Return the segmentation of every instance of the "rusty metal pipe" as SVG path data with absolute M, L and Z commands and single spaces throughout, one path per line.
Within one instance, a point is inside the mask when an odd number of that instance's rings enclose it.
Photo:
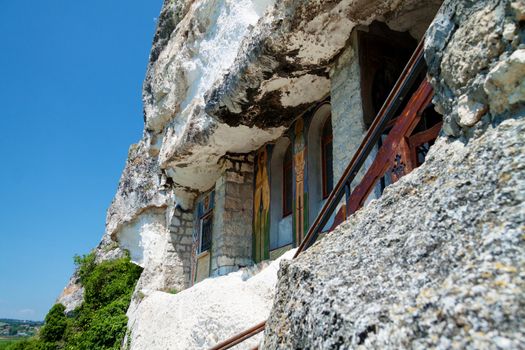
M 234 346 L 255 335 L 263 331 L 266 324 L 266 320 L 234 336 L 222 342 L 215 345 L 214 347 L 210 348 L 210 350 L 220 350 L 229 349 Z

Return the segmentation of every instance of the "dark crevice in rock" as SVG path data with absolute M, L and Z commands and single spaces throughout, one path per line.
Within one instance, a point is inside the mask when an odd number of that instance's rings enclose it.
M 359 333 L 357 336 L 357 341 L 358 345 L 360 345 L 364 344 L 365 341 L 370 333 L 377 333 L 377 326 L 375 325 L 369 325 L 364 331 Z M 341 345 L 343 344 L 345 343 L 341 343 Z

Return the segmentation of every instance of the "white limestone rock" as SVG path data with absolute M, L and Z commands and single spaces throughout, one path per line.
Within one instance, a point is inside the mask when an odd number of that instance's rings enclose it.
M 488 4 L 478 11 L 474 11 L 467 17 L 462 18 L 461 24 L 453 34 L 444 52 L 441 64 L 441 77 L 448 86 L 454 89 L 458 89 L 466 84 L 475 77 L 479 71 L 487 68 L 490 64 L 491 60 L 498 56 L 503 52 L 504 44 L 501 40 L 503 28 L 503 21 L 504 17 L 499 13 L 500 9 L 494 10 L 499 4 Z
M 255 269 L 246 269 L 221 277 L 207 279 L 190 288 L 173 295 L 161 292 L 156 292 L 144 298 L 137 308 L 130 308 L 128 312 L 129 320 L 128 326 L 129 330 L 130 350 L 169 350 L 207 349 L 219 342 L 266 319 L 273 301 L 274 290 L 277 279 L 277 272 L 281 259 L 290 259 L 296 250 L 291 250 L 259 272 Z M 261 338 L 255 338 L 242 344 L 239 348 L 246 349 L 253 348 Z
M 459 98 L 458 103 L 458 107 L 459 125 L 462 126 L 471 127 L 475 125 L 487 111 L 487 108 L 484 104 L 471 100 L 468 95 L 464 95 Z
M 508 58 L 498 63 L 488 74 L 484 87 L 486 92 L 489 97 L 490 107 L 491 112 L 495 114 L 499 114 L 515 106 L 525 103 L 525 49 L 517 50 Z
M 117 233 L 123 225 L 133 220 L 143 211 L 148 208 L 159 208 L 166 207 L 173 201 L 172 192 L 163 188 L 161 181 L 163 175 L 158 163 L 158 158 L 149 154 L 148 150 L 143 141 L 130 147 L 125 168 L 122 174 L 116 194 L 107 213 L 106 222 L 106 234 L 115 242 Z
M 353 29 L 360 24 L 366 25 L 375 20 L 384 21 L 395 29 L 421 34 L 420 28 L 412 31 L 417 24 L 412 20 L 402 19 L 406 15 L 429 22 L 439 7 L 440 1 L 357 1 L 353 0 L 335 1 L 325 1 L 313 0 L 307 1 L 290 0 L 278 2 L 257 25 L 251 33 L 246 37 L 234 63 L 222 80 L 219 80 L 207 96 L 206 111 L 219 120 L 232 125 L 253 125 L 265 127 L 287 125 L 307 106 L 315 101 L 310 94 L 297 95 L 293 104 L 289 102 L 289 86 L 294 84 L 294 91 L 309 91 L 312 85 L 319 86 L 318 95 L 329 94 L 329 86 L 324 86 L 322 81 L 328 78 L 328 71 L 333 60 L 345 47 Z
M 402 30 L 410 30 L 415 24 L 410 21 L 395 21 L 406 11 L 419 18 L 427 18 L 436 11 L 440 2 L 436 0 L 374 1 L 370 3 L 359 1 L 342 0 L 333 2 L 289 0 L 275 3 L 271 0 L 200 0 L 182 5 L 176 1 L 181 10 L 168 40 L 164 35 L 161 46 L 156 44 L 144 86 L 144 99 L 147 143 L 150 153 L 159 155 L 159 165 L 177 186 L 203 191 L 212 186 L 219 173 L 217 160 L 226 153 L 246 153 L 256 149 L 266 142 L 276 139 L 295 116 L 307 106 L 328 94 L 330 89 L 328 70 L 331 61 L 345 46 L 352 30 L 358 24 L 366 24 L 376 19 L 383 19 Z
M 524 49 L 519 45 L 523 42 L 523 32 L 519 30 L 519 22 L 522 15 L 523 0 L 497 0 L 463 1 L 447 0 L 431 25 L 425 43 L 425 57 L 428 64 L 428 72 L 435 91 L 434 103 L 444 115 L 444 124 L 443 129 L 447 135 L 454 136 L 469 135 L 475 130 L 481 130 L 494 118 L 511 109 L 519 108 L 523 103 L 523 64 L 520 52 Z
M 221 156 L 228 152 L 245 153 L 256 149 L 266 142 L 279 136 L 283 130 L 278 128 L 266 130 L 245 127 L 233 128 L 217 122 L 204 112 L 205 101 L 204 95 L 216 80 L 222 76 L 234 60 L 242 40 L 257 22 L 268 6 L 272 4 L 272 0 L 203 0 L 193 2 L 172 33 L 169 40 L 150 66 L 145 84 L 144 100 L 146 131 L 152 135 L 148 146 L 155 153 L 160 153 L 160 163 L 177 185 L 183 186 L 202 191 L 208 189 L 214 182 L 219 173 L 217 162 Z
M 168 227 L 166 226 L 165 209 L 161 208 L 154 208 L 146 211 L 142 213 L 133 221 L 123 226 L 118 235 L 118 242 L 121 248 L 129 251 L 130 255 L 131 261 L 143 268 L 143 271 L 136 286 L 133 296 L 131 308 L 142 297 L 157 291 L 181 290 L 186 287 L 186 283 L 183 265 L 182 258 L 175 250 Z
M 57 298 L 56 302 L 65 306 L 65 314 L 71 314 L 75 309 L 81 305 L 83 301 L 84 289 L 79 280 L 78 271 L 75 272 L 70 279 L 58 298 Z

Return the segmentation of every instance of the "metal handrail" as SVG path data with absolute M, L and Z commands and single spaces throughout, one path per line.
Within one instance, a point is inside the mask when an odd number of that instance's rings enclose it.
M 264 321 L 246 330 L 227 340 L 217 344 L 213 347 L 209 349 L 211 350 L 228 349 L 259 333 L 264 330 L 267 321 Z
M 423 55 L 424 38 L 419 44 L 397 81 L 394 87 L 383 105 L 349 164 L 323 206 L 316 219 L 308 231 L 304 239 L 299 246 L 293 258 L 295 258 L 315 242 L 319 233 L 327 223 L 343 197 L 348 201 L 350 194 L 350 185 L 355 178 L 367 158 L 380 138 L 386 127 L 404 101 L 407 95 L 420 74 L 425 68 L 425 63 Z
M 346 196 L 347 203 L 350 196 L 350 185 L 356 176 L 386 128 L 403 102 L 421 73 L 425 70 L 426 66 L 423 54 L 424 44 L 424 39 L 422 39 L 408 62 L 389 95 L 350 162 L 320 211 L 294 255 L 293 259 L 311 246 L 316 240 L 320 232 L 327 223 L 337 208 L 343 196 Z M 228 349 L 261 332 L 265 329 L 266 320 L 214 346 L 209 350 L 223 350 Z

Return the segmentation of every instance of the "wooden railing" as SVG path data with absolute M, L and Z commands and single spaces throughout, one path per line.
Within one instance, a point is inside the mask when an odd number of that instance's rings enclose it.
M 421 84 L 397 119 L 392 123 L 399 109 L 409 96 L 414 86 L 426 68 L 423 55 L 423 41 L 421 41 L 409 61 L 353 157 L 340 179 L 330 194 L 314 222 L 309 229 L 304 239 L 299 246 L 293 258 L 295 258 L 313 244 L 336 211 L 337 207 L 339 209 L 335 216 L 336 225 L 343 221 L 361 207 L 376 183 L 390 167 L 393 155 L 397 154 L 405 141 L 410 135 L 419 121 L 422 112 L 431 101 L 433 94 L 432 87 L 425 79 Z M 238 334 L 214 346 L 210 350 L 221 350 L 228 349 L 263 331 L 267 322 L 262 322 L 257 325 Z M 350 186 L 363 166 L 366 160 L 388 126 L 392 126 L 391 130 L 379 151 L 374 161 L 358 186 L 352 191 Z M 441 125 L 419 137 L 419 142 L 425 141 L 430 137 L 436 137 Z M 340 204 L 344 196 L 345 200 L 344 206 Z
M 350 187 L 352 183 L 380 138 L 390 121 L 394 118 L 396 113 L 408 96 L 411 90 L 426 67 L 423 55 L 423 50 L 424 42 L 421 41 L 406 66 L 368 131 L 347 167 L 325 203 L 294 256 L 294 258 L 314 243 L 317 239 L 320 232 L 326 225 L 339 205 L 344 196 L 345 198 L 345 208 L 351 208 L 350 198 L 352 192 Z M 346 211 L 344 218 L 353 213 Z

